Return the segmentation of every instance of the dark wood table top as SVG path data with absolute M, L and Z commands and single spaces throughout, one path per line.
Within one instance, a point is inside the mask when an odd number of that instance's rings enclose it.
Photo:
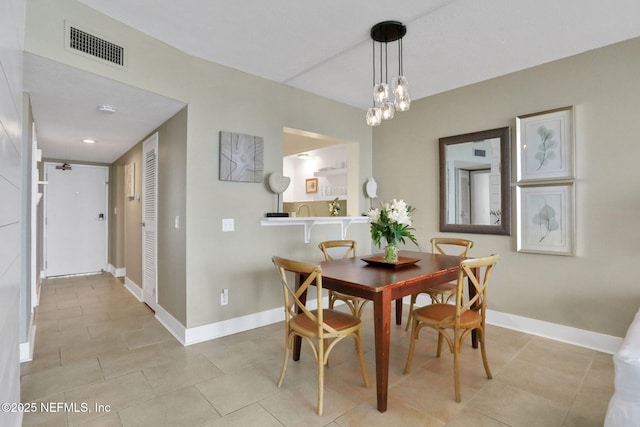
M 361 259 L 373 256 L 371 255 L 329 261 L 321 263 L 324 286 L 328 289 L 350 291 L 346 293 L 373 300 L 374 294 L 390 288 L 412 288 L 411 284 L 422 281 L 426 278 L 433 278 L 443 275 L 455 278 L 457 274 L 462 257 L 410 251 L 399 251 L 400 258 L 412 258 L 419 259 L 414 264 L 397 267 L 383 267 L 376 264 L 369 264 Z M 411 289 L 406 290 L 410 293 L 400 292 L 406 295 L 411 294 Z

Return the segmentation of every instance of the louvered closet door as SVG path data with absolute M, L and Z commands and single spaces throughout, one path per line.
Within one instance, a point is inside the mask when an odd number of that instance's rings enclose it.
M 143 172 L 142 210 L 143 240 L 143 301 L 153 309 L 156 310 L 157 304 L 157 180 L 157 168 L 158 134 L 156 133 L 143 143 L 143 161 L 144 165 Z

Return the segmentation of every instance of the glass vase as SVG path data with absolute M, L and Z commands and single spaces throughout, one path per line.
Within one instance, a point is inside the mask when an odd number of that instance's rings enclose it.
M 388 263 L 397 263 L 398 261 L 398 248 L 396 244 L 394 243 L 388 243 L 386 247 L 385 246 L 384 257 L 384 261 Z

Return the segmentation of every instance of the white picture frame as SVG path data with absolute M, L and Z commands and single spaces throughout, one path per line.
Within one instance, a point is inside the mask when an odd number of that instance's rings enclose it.
M 570 256 L 575 255 L 575 187 L 573 182 L 538 185 L 518 186 L 516 190 L 517 204 L 517 252 L 523 252 Z
M 135 162 L 131 162 L 125 165 L 125 185 L 126 197 L 131 198 L 129 199 L 135 198 Z
M 517 183 L 531 183 L 543 181 L 557 181 L 574 179 L 574 138 L 573 107 L 569 106 L 543 112 L 519 116 L 516 119 L 516 129 Z

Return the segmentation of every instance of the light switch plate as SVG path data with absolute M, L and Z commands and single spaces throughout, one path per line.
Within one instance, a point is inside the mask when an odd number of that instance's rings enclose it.
M 234 231 L 235 228 L 234 223 L 234 219 L 232 218 L 225 218 L 227 219 L 222 219 L 222 231 L 225 232 L 230 232 Z

